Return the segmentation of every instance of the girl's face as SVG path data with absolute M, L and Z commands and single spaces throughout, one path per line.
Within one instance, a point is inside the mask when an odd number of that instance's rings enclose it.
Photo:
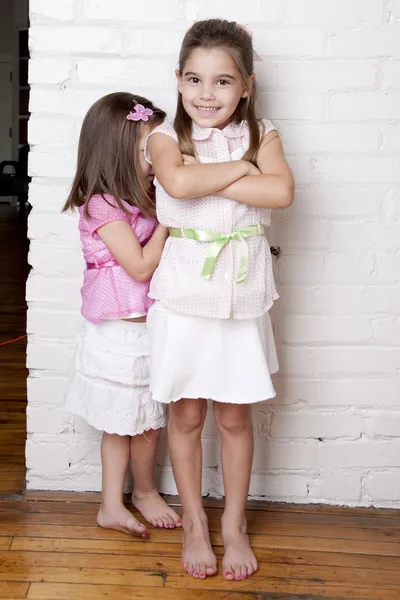
M 232 56 L 223 48 L 215 48 L 210 50 L 201 48 L 197 48 L 191 52 L 184 66 L 181 76 L 177 71 L 178 88 L 182 96 L 183 105 L 187 113 L 195 123 L 202 127 L 223 128 L 228 124 L 241 98 L 248 97 L 251 92 L 252 84 L 255 76 L 251 75 L 245 82 Z
M 156 125 L 149 125 L 151 124 L 142 123 L 140 137 L 138 145 L 138 155 L 141 172 L 143 176 L 149 185 L 153 182 L 153 172 L 152 167 L 145 158 L 145 143 L 147 138 Z

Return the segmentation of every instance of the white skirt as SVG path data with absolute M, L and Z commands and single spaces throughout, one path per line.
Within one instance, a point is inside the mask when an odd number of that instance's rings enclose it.
M 146 323 L 117 320 L 103 321 L 97 325 L 85 320 L 78 337 L 65 399 L 66 409 L 81 417 L 98 430 L 113 434 L 134 436 L 151 429 L 163 428 L 166 424 L 166 411 L 164 406 L 154 401 L 149 389 L 149 339 Z
M 149 311 L 147 322 L 151 348 L 150 389 L 153 397 L 159 402 L 168 403 L 185 398 L 203 398 L 228 403 L 249 404 L 274 398 L 275 392 L 270 375 L 278 370 L 278 363 L 271 322 L 268 312 L 259 318 L 239 320 L 225 320 L 178 314 L 157 301 Z

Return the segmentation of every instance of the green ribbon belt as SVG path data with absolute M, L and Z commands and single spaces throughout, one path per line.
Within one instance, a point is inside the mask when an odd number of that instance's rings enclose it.
M 247 276 L 248 266 L 248 246 L 245 238 L 264 235 L 265 229 L 263 225 L 250 225 L 239 228 L 228 234 L 223 234 L 204 230 L 172 227 L 168 229 L 171 237 L 176 238 L 184 238 L 202 242 L 213 242 L 204 263 L 201 275 L 206 279 L 210 279 L 215 267 L 219 254 L 229 241 L 235 240 L 240 242 L 240 261 L 239 272 L 235 283 L 240 283 L 244 282 Z

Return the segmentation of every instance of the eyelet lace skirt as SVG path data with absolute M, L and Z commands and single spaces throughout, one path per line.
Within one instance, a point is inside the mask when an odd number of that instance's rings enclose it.
M 149 340 L 146 323 L 132 322 L 118 320 L 104 321 L 95 325 L 85 319 L 82 328 L 77 337 L 77 343 L 75 351 L 65 399 L 66 409 L 81 417 L 98 430 L 113 434 L 134 436 L 149 430 L 164 427 L 166 423 L 165 407 L 154 400 L 149 389 Z

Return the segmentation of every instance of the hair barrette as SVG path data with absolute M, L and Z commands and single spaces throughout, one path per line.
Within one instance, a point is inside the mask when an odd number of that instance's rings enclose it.
M 142 105 L 140 104 L 136 104 L 134 108 L 127 116 L 127 120 L 136 121 L 142 121 L 146 122 L 148 121 L 150 116 L 153 115 L 153 110 L 148 108 L 146 108 Z
M 252 38 L 253 38 L 253 30 L 252 30 L 248 27 L 239 23 L 237 23 L 237 27 L 243 30 Z M 262 62 L 262 59 L 253 48 L 253 60 L 255 61 Z

